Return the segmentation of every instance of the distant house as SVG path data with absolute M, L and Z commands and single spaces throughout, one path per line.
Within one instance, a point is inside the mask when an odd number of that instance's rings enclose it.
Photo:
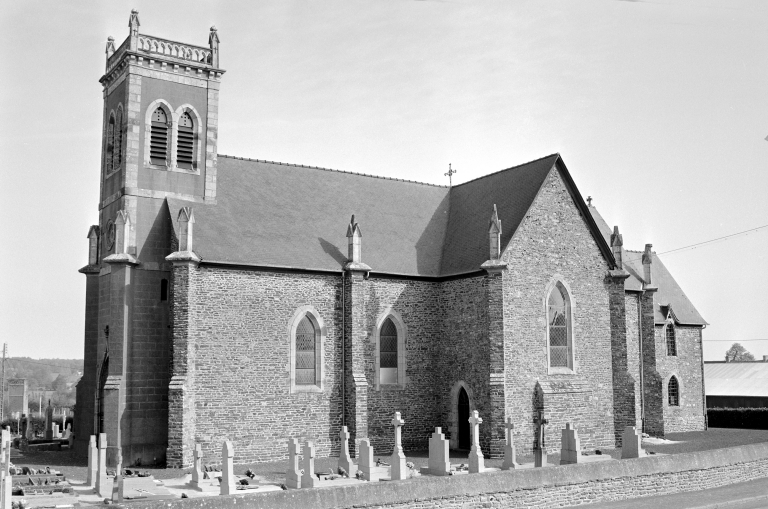
M 715 361 L 717 362 L 705 362 L 704 369 L 707 408 L 721 407 L 726 408 L 751 407 L 761 407 L 768 408 L 768 362 L 763 361 L 735 362 Z

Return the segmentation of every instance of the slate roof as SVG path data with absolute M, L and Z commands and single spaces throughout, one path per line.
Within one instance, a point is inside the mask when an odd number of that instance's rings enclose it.
M 707 323 L 701 316 L 656 253 L 652 253 L 653 257 L 651 268 L 652 283 L 658 287 L 655 299 L 655 323 L 662 324 L 666 321 L 668 307 L 671 307 L 674 317 L 678 323 L 688 325 L 707 325 Z M 625 290 L 630 291 L 641 291 L 643 287 L 643 279 L 644 269 L 642 263 L 642 252 L 625 249 L 623 255 L 624 269 L 631 274 L 625 283 Z M 613 230 L 602 217 L 594 206 L 589 206 L 589 210 L 605 240 L 610 246 L 610 237 Z
M 705 387 L 707 396 L 745 396 L 768 397 L 768 362 L 704 362 Z
M 502 223 L 502 247 L 509 242 L 552 168 L 557 165 L 577 204 L 587 219 L 586 207 L 557 153 L 531 162 L 504 170 L 452 187 L 433 185 L 311 167 L 219 156 L 217 180 L 217 203 L 213 205 L 188 202 L 172 198 L 167 199 L 175 229 L 179 208 L 191 205 L 195 216 L 194 251 L 203 261 L 339 272 L 347 260 L 346 228 L 353 213 L 362 230 L 362 259 L 374 272 L 413 276 L 440 277 L 477 272 L 489 256 L 488 225 L 494 203 Z M 593 234 L 612 265 L 612 255 L 593 223 Z

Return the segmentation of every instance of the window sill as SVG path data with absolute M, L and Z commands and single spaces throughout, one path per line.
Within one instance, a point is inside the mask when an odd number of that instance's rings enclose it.
M 182 173 L 186 174 L 197 175 L 201 174 L 199 168 L 194 168 L 188 169 L 184 168 L 180 168 L 176 166 L 162 165 L 157 165 L 149 163 L 146 163 L 146 167 L 153 170 Z
M 323 391 L 322 387 L 315 385 L 291 385 L 291 393 L 322 393 Z
M 575 375 L 577 374 L 575 370 L 570 368 L 560 367 L 548 367 L 548 374 L 553 375 Z
M 405 384 L 401 384 L 378 384 L 375 389 L 382 392 L 397 391 L 405 391 Z

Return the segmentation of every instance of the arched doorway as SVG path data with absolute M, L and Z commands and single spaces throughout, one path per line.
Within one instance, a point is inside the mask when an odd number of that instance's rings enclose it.
M 469 397 L 464 387 L 461 386 L 458 397 L 457 417 L 458 437 L 458 449 L 470 449 L 470 426 L 469 422 L 470 414 L 470 408 Z

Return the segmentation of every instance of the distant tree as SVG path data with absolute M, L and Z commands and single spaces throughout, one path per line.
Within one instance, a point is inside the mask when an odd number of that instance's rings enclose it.
M 755 360 L 754 356 L 738 343 L 734 343 L 728 350 L 725 355 L 726 362 L 743 361 L 753 361 Z

